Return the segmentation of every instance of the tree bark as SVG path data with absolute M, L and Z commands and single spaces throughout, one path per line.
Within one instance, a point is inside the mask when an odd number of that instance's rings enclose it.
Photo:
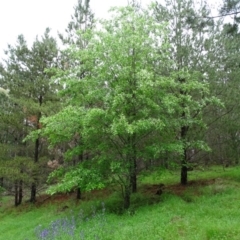
M 35 203 L 36 199 L 36 186 L 37 188 L 36 184 L 37 178 L 38 177 L 34 176 L 34 183 L 32 183 L 31 189 L 31 193 L 30 202 Z M 35 142 L 35 146 L 34 159 L 34 163 L 37 163 L 39 158 L 39 138 L 37 138 Z
M 3 177 L 1 177 L 0 180 L 0 187 L 3 187 Z
M 18 183 L 16 179 L 14 186 L 15 190 L 15 205 L 17 208 L 18 204 Z
M 133 161 L 132 165 L 133 163 L 133 167 L 131 175 L 131 179 L 132 193 L 136 193 L 137 191 L 137 165 L 136 156 L 133 157 L 135 158 L 131 161 Z
M 187 159 L 187 147 L 185 146 L 185 142 L 188 129 L 188 127 L 187 126 L 183 126 L 181 129 L 181 140 L 183 141 L 184 147 L 184 152 L 181 163 L 181 183 L 182 185 L 186 185 L 188 180 L 188 176 Z M 185 113 L 183 113 L 183 117 L 185 117 Z
M 80 200 L 81 198 L 81 188 L 79 186 L 77 189 L 77 199 Z
M 81 191 L 81 187 L 78 187 L 77 190 L 77 197 L 76 195 L 77 200 L 80 200 L 82 196 Z M 78 155 L 78 161 L 81 162 L 83 161 L 84 157 L 83 158 L 83 153 L 82 153 Z
M 181 172 L 181 184 L 183 185 L 187 185 L 188 179 L 188 170 L 186 164 L 186 163 L 183 159 L 182 163 Z
M 34 176 L 34 182 L 32 184 L 31 189 L 31 193 L 30 202 L 35 203 L 36 201 L 36 188 L 37 176 Z M 34 162 L 35 164 L 38 163 L 39 157 L 39 151 L 40 141 L 39 137 L 38 137 L 35 142 L 34 158 Z M 40 129 L 40 124 L 41 112 L 39 112 L 37 118 L 37 129 Z M 42 104 L 42 96 L 40 96 L 39 99 L 39 106 L 43 105 Z
M 22 203 L 23 193 L 23 182 L 21 179 L 19 182 L 19 189 L 18 204 L 20 205 Z
M 32 183 L 31 190 L 30 202 L 33 203 L 37 202 L 36 201 L 36 184 L 34 183 Z
M 124 202 L 124 209 L 128 209 L 130 206 L 130 197 L 131 195 L 130 190 L 130 186 L 126 186 L 128 187 L 125 187 Z
M 22 186 L 23 182 L 21 179 L 20 181 L 16 180 L 14 184 L 15 192 L 15 205 L 16 207 L 20 205 L 22 202 L 22 196 L 23 198 L 22 190 Z

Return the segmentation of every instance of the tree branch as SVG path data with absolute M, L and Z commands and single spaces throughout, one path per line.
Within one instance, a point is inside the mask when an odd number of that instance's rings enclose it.
M 201 18 L 205 18 L 210 19 L 223 17 L 233 15 L 239 14 L 240 12 L 240 11 L 239 11 L 232 13 L 228 13 L 220 15 L 209 17 L 198 17 Z

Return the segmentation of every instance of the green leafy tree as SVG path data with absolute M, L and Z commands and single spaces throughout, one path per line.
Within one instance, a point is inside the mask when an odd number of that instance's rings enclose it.
M 94 28 L 94 15 L 90 7 L 90 0 L 81 1 L 83 0 L 78 0 L 77 4 L 74 8 L 74 13 L 71 17 L 71 21 L 69 22 L 64 34 L 59 33 L 59 37 L 63 44 L 65 48 L 73 45 L 78 48 L 82 49 L 86 47 L 88 43 L 86 39 L 80 37 L 79 32 L 83 33 L 90 29 Z M 78 152 L 78 156 L 73 156 L 67 153 L 73 148 L 76 148 L 77 145 L 81 145 L 80 137 L 76 138 L 77 132 L 75 132 L 69 135 L 68 143 L 66 140 L 64 150 L 66 153 L 64 157 L 65 161 L 65 169 L 68 167 L 72 168 L 72 164 L 76 164 L 80 161 L 84 161 L 87 156 L 81 147 L 82 146 L 77 147 L 82 150 Z M 79 65 L 79 61 L 72 61 L 68 51 L 61 51 L 61 63 L 63 71 L 63 75 L 65 74 L 64 71 L 70 68 L 70 66 L 75 66 Z M 77 198 L 80 199 L 81 197 L 81 189 L 78 185 L 77 192 Z M 83 78 L 84 72 L 79 72 L 78 75 L 79 79 Z M 57 148 L 63 144 L 61 143 L 57 144 L 59 145 L 55 145 L 55 148 Z M 67 143 L 67 148 L 66 146 Z
M 100 30 L 95 29 L 87 31 L 84 35 L 88 44 L 83 50 L 73 46 L 70 50 L 72 60 L 82 62 L 77 66 L 73 66 L 70 70 L 70 75 L 66 75 L 63 79 L 66 86 L 65 93 L 68 97 L 68 102 L 73 108 L 67 108 L 68 114 L 63 110 L 66 119 L 76 116 L 77 126 L 84 148 L 91 153 L 91 157 L 80 166 L 89 166 L 93 175 L 97 168 L 103 178 L 113 179 L 121 184 L 123 190 L 124 204 L 125 209 L 129 207 L 131 193 L 137 191 L 137 158 L 143 158 L 148 159 L 159 153 L 161 143 L 157 142 L 158 137 L 169 124 L 169 119 L 165 119 L 165 112 L 172 113 L 178 98 L 170 93 L 170 88 L 175 84 L 171 78 L 155 74 L 155 67 L 161 65 L 167 68 L 171 64 L 168 55 L 169 48 L 165 23 L 156 23 L 148 11 L 142 11 L 138 8 L 129 6 L 125 8 L 114 9 L 110 20 L 101 21 L 101 26 Z M 56 142 L 52 120 L 48 118 L 43 121 L 46 125 L 44 132 L 51 140 Z M 77 184 L 80 177 L 66 182 Z M 82 78 L 78 78 L 79 71 L 85 73 Z M 151 154 L 145 154 L 146 149 L 150 149 Z M 163 51 L 163 55 L 158 54 L 159 48 Z

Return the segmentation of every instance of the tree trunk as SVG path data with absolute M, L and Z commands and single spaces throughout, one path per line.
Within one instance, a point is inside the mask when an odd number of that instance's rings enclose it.
M 188 175 L 187 166 L 182 165 L 181 170 L 181 183 L 182 185 L 186 185 L 188 180 Z
M 34 183 L 32 183 L 31 189 L 31 193 L 30 202 L 34 203 L 36 200 L 36 185 L 37 177 L 36 175 L 38 174 L 34 173 L 35 177 L 34 175 Z M 37 163 L 38 162 L 39 154 L 39 138 L 37 138 L 35 142 L 35 146 L 34 159 L 34 163 Z
M 79 186 L 77 189 L 77 199 L 80 200 L 81 198 L 81 188 Z
M 34 177 L 34 182 L 32 184 L 31 189 L 31 193 L 30 202 L 35 203 L 36 201 L 36 191 L 37 185 L 36 187 L 37 177 L 37 173 Z M 39 157 L 39 153 L 40 141 L 39 137 L 38 137 L 35 142 L 34 160 L 35 165 L 37 162 L 38 164 Z M 37 117 L 37 121 L 36 125 L 37 124 L 36 128 L 39 129 L 41 128 L 40 125 L 41 112 L 39 110 Z M 43 98 L 40 94 L 38 101 L 39 99 L 39 105 L 41 108 L 41 106 L 43 102 Z
M 130 197 L 131 195 L 130 190 L 130 186 L 126 187 L 125 186 L 124 201 L 124 209 L 128 209 L 130 206 Z
M 187 159 L 187 150 L 188 149 L 184 148 L 184 154 L 183 159 L 181 165 L 182 165 L 181 168 L 181 183 L 182 185 L 186 185 L 188 180 L 188 174 Z
M 162 164 L 164 168 L 169 169 L 169 151 L 166 150 L 165 155 L 163 159 L 163 163 Z
M 137 159 L 136 142 L 136 134 L 134 133 L 133 135 L 129 137 L 129 143 L 130 147 L 129 154 L 129 163 L 130 167 L 129 171 L 130 177 L 130 184 L 132 192 L 132 193 L 136 193 L 137 191 Z
M 21 179 L 19 182 L 19 191 L 18 204 L 20 205 L 22 203 L 23 193 L 23 182 Z
M 36 187 L 37 177 L 37 173 L 34 177 L 34 183 L 32 183 L 31 189 L 31 193 L 30 202 L 35 203 L 36 199 L 36 189 L 37 185 Z M 34 158 L 34 162 L 35 164 L 38 163 L 39 157 L 39 151 L 40 141 L 39 137 L 38 137 L 35 142 Z M 39 112 L 37 120 L 37 129 L 40 129 L 40 121 L 41 113 Z M 42 99 L 40 95 L 40 107 L 42 103 Z
M 188 174 L 187 161 L 188 163 L 187 154 L 187 149 L 185 145 L 184 148 L 184 153 L 181 163 L 181 183 L 182 185 L 186 185 L 188 180 Z M 181 129 L 181 138 L 183 142 L 184 146 L 185 144 L 186 137 L 188 129 L 188 127 L 187 126 L 183 126 Z M 185 113 L 183 113 L 184 118 L 185 117 Z
M 131 174 L 131 179 L 132 193 L 136 193 L 137 191 L 137 165 L 136 158 L 134 155 L 133 164 L 133 168 Z
M 79 186 L 77 189 L 77 194 L 76 198 L 79 200 L 80 200 L 82 196 L 81 195 L 81 189 Z M 78 155 L 78 162 L 82 163 L 81 162 L 83 161 L 84 157 L 83 158 L 83 153 L 82 153 Z
M 1 177 L 0 180 L 0 187 L 4 188 L 3 187 L 3 177 Z
M 22 192 L 22 184 L 23 184 L 22 180 L 18 181 L 17 179 L 14 184 L 15 190 L 15 205 L 16 207 L 20 205 L 22 202 L 22 195 L 23 197 Z
M 34 183 L 32 183 L 31 190 L 30 202 L 33 203 L 37 202 L 36 201 L 36 184 Z
M 18 182 L 16 179 L 14 187 L 15 189 L 15 205 L 17 208 L 18 204 Z

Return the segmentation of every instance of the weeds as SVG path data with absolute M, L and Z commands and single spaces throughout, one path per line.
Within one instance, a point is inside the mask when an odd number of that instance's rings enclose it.
M 43 227 L 40 225 L 35 229 L 36 236 L 38 240 L 49 240 L 72 239 L 83 239 L 81 240 L 90 239 L 102 239 L 107 230 L 107 223 L 105 215 L 105 205 L 102 201 L 102 208 L 100 212 L 95 209 L 93 206 L 92 209 L 91 215 L 83 213 L 85 211 L 81 209 L 77 214 L 71 211 L 70 215 L 64 218 L 61 218 L 51 222 L 48 227 Z M 90 222 L 92 227 L 86 231 L 85 227 L 84 229 L 80 228 L 88 223 L 89 226 Z

